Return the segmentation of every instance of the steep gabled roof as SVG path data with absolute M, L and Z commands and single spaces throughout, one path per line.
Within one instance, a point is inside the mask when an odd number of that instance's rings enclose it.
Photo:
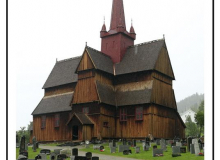
M 35 109 L 32 113 L 32 115 L 36 115 L 50 113 L 62 112 L 67 111 L 71 111 L 71 108 L 70 103 L 72 99 L 73 93 L 74 92 L 68 92 L 70 93 L 61 94 L 52 96 L 48 96 L 43 98 L 42 99 Z
M 113 64 L 111 58 L 103 53 L 96 50 L 92 48 L 87 46 L 86 49 L 87 50 L 89 55 L 90 55 L 93 62 L 95 66 L 95 68 L 108 73 L 113 74 Z
M 69 119 L 66 124 L 68 125 L 74 117 L 76 117 L 82 125 L 93 125 L 94 124 L 91 120 L 86 114 L 82 113 L 73 113 Z
M 138 72 L 142 71 L 153 70 L 157 61 L 160 51 L 163 46 L 165 42 L 164 38 L 159 40 L 157 40 L 141 44 L 136 45 L 128 48 L 121 62 L 116 64 L 115 67 L 116 76 L 117 75 Z
M 74 57 L 76 58 L 72 58 L 60 61 L 57 62 L 51 72 L 43 87 L 43 89 L 52 87 L 61 85 L 70 83 L 77 82 L 78 78 L 78 76 L 75 72 L 76 68 L 78 65 L 81 58 L 82 57 Z

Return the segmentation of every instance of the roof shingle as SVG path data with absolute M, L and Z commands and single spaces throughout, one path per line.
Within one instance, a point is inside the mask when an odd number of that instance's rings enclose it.
M 42 99 L 38 105 L 32 113 L 32 115 L 36 115 L 49 113 L 62 112 L 67 111 L 71 111 L 71 108 L 70 103 L 72 99 L 73 93 L 74 92 L 69 92 L 71 93 L 61 94 L 63 95 L 50 96 L 42 98 Z

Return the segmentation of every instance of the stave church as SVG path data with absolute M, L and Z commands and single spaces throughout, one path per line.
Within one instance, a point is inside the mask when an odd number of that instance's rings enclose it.
M 57 61 L 43 86 L 44 91 L 44 95 L 32 113 L 33 117 L 33 128 L 31 132 L 31 137 L 35 136 L 39 142 L 62 141 L 82 141 L 94 139 L 107 139 L 111 138 L 118 139 L 124 138 L 129 139 L 143 139 L 150 134 L 155 138 L 173 139 L 175 137 L 185 138 L 185 125 L 177 111 L 177 107 L 172 83 L 175 79 L 165 40 L 165 38 L 155 40 L 139 44 L 133 44 L 136 38 L 136 34 L 133 25 L 131 25 L 129 32 L 126 27 L 123 0 L 113 0 L 111 18 L 110 29 L 107 31 L 104 23 L 100 32 L 101 44 L 100 51 L 87 46 L 83 49 L 83 54 L 79 57 L 75 57 L 59 61 Z

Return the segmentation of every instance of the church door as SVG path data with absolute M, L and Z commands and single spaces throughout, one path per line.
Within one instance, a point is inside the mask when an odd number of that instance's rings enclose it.
M 78 126 L 74 125 L 72 128 L 72 140 L 78 140 Z

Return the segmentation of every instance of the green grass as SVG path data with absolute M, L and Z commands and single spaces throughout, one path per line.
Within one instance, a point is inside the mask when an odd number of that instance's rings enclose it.
M 137 153 L 136 155 L 134 148 L 130 147 L 131 151 L 132 149 L 132 154 L 128 155 L 123 155 L 123 154 L 121 151 L 119 154 L 118 149 L 116 149 L 116 153 L 110 153 L 110 149 L 108 145 L 109 144 L 101 144 L 104 146 L 105 150 L 104 152 L 100 152 L 99 150 L 93 150 L 92 145 L 90 145 L 90 148 L 86 149 L 81 149 L 81 151 L 96 153 L 101 154 L 115 156 L 117 156 L 129 158 L 141 159 L 148 160 L 168 160 L 172 159 L 181 160 L 204 160 L 204 156 L 196 156 L 193 154 L 188 153 L 190 152 L 184 153 L 182 153 L 181 156 L 177 157 L 173 157 L 171 156 L 172 152 L 172 149 L 169 145 L 167 148 L 167 152 L 164 152 L 164 156 L 162 157 L 153 157 L 152 154 L 152 146 L 149 151 L 143 151 L 143 148 L 141 143 L 137 143 L 137 146 L 140 146 L 140 153 Z M 160 148 L 160 146 L 157 147 Z

